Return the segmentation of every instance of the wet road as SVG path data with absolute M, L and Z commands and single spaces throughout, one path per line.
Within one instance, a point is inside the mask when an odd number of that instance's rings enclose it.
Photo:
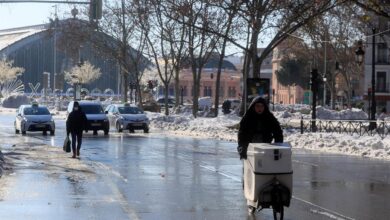
M 13 175 L 0 179 L 5 182 L 1 200 L 0 219 L 184 219 L 273 219 L 271 210 L 263 210 L 254 216 L 248 216 L 245 201 L 241 187 L 242 164 L 237 158 L 236 143 L 212 140 L 177 137 L 152 130 L 150 134 L 137 133 L 133 134 L 112 132 L 107 138 L 101 132 L 97 137 L 89 133 L 85 135 L 80 161 L 69 159 L 74 165 L 74 169 L 64 168 L 59 164 L 53 169 L 47 169 L 48 165 L 32 161 L 19 161 Z M 390 219 L 390 163 L 381 161 L 336 155 L 322 154 L 294 149 L 293 156 L 294 182 L 293 197 L 290 208 L 286 209 L 285 219 Z M 43 143 L 60 147 L 64 138 L 64 120 L 56 120 L 57 131 L 54 137 L 29 133 L 25 136 L 14 136 L 12 123 L 13 117 L 0 116 L 0 134 L 11 138 L 18 137 L 29 143 Z M 3 143 L 2 151 L 6 153 L 12 148 L 10 143 Z

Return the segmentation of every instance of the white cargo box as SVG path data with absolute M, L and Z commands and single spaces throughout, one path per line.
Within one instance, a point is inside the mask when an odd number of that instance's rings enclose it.
M 253 172 L 260 174 L 269 174 L 288 173 L 292 173 L 291 154 L 291 147 L 289 143 L 277 143 L 273 144 L 263 143 L 250 143 L 248 147 L 247 154 L 247 159 L 249 163 L 253 166 Z
M 247 158 L 244 162 L 244 190 L 248 205 L 255 207 L 257 207 L 258 202 L 264 199 L 258 197 L 260 191 L 271 181 L 277 179 L 282 184 L 287 187 L 292 194 L 292 172 L 291 147 L 289 143 L 277 143 L 273 144 L 263 143 L 252 143 L 248 145 Z

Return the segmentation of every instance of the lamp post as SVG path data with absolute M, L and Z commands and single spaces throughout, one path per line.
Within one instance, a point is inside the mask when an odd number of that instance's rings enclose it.
M 376 109 L 375 84 L 375 38 L 376 30 L 374 27 L 372 30 L 373 33 L 372 38 L 372 61 L 371 86 L 371 93 L 372 94 L 368 93 L 368 97 L 369 101 L 371 98 L 370 114 L 368 115 L 370 115 L 369 119 L 371 120 L 369 129 L 371 130 L 376 128 L 375 115 L 376 117 Z M 363 62 L 365 53 L 362 48 L 362 41 L 358 41 L 358 48 L 355 52 L 356 56 L 356 61 L 360 66 Z
M 323 106 L 326 106 L 326 83 L 327 79 L 324 75 L 323 80 Z

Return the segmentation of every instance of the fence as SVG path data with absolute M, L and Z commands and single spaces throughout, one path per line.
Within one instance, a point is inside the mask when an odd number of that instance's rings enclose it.
M 302 134 L 306 132 L 317 132 L 340 133 L 345 133 L 351 135 L 356 134 L 360 136 L 368 135 L 372 136 L 379 135 L 382 139 L 390 134 L 390 121 L 378 120 L 379 121 L 361 120 L 340 120 L 306 119 L 301 118 L 299 127 L 296 123 L 289 123 L 285 125 L 287 129 L 299 129 Z

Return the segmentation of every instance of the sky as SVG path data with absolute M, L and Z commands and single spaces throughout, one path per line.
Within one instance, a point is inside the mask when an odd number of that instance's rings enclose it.
M 46 23 L 49 21 L 49 18 L 54 18 L 55 10 L 55 5 L 57 4 L 51 3 L 0 3 L 0 30 L 18 27 L 21 27 Z M 60 15 L 70 10 L 71 5 L 58 5 L 58 11 L 59 17 L 63 17 Z

